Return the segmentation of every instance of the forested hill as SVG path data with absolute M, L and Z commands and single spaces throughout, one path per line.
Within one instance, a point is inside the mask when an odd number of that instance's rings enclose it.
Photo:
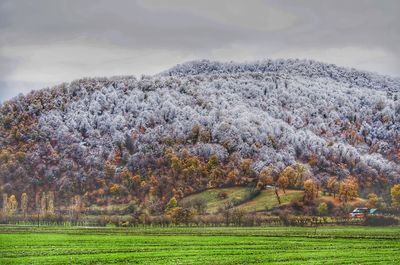
M 323 186 L 331 175 L 343 179 L 351 175 L 357 177 L 362 192 L 384 192 L 391 184 L 400 182 L 400 79 L 372 74 L 311 61 L 291 60 L 269 60 L 250 64 L 197 61 L 180 65 L 154 76 L 99 78 L 86 78 L 52 88 L 39 90 L 4 103 L 0 111 L 0 183 L 2 192 L 18 194 L 26 192 L 33 198 L 37 192 L 55 191 L 59 203 L 66 202 L 75 194 L 84 195 L 88 202 L 100 204 L 110 201 L 123 202 L 136 199 L 145 204 L 163 206 L 172 196 L 179 197 L 211 187 L 257 184 L 263 168 L 275 177 L 288 166 L 302 171 L 302 175 L 312 178 Z

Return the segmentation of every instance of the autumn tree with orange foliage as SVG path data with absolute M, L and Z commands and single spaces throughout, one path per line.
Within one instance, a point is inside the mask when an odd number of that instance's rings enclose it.
M 286 190 L 289 184 L 289 181 L 288 177 L 284 174 L 280 174 L 277 182 L 279 187 L 279 189 L 280 187 L 285 194 L 286 192 Z
M 259 180 L 257 183 L 256 188 L 259 190 L 263 189 L 266 185 L 273 185 L 274 187 L 274 192 L 279 205 L 280 203 L 281 205 L 281 201 L 278 189 L 279 183 L 279 177 L 274 179 L 274 175 L 275 177 L 279 176 L 276 169 L 275 168 L 270 166 L 271 167 L 264 167 L 260 172 L 259 176 Z M 285 186 L 284 179 L 285 178 L 281 179 L 281 183 L 284 187 Z
M 285 176 L 287 178 L 288 182 L 288 186 L 294 187 L 296 182 L 296 178 L 297 176 L 296 172 L 293 168 L 292 166 L 288 166 L 281 172 L 280 176 Z
M 233 170 L 229 171 L 227 176 L 228 178 L 228 184 L 233 185 L 233 184 L 237 184 L 239 181 L 239 170 L 235 169 L 231 169 Z
M 315 197 L 317 196 L 317 192 L 318 192 L 317 186 L 314 181 L 315 180 L 309 179 L 307 179 L 304 183 L 303 188 L 304 186 L 304 201 L 306 201 L 310 202 L 314 201 Z
M 332 193 L 334 198 L 335 198 L 337 193 L 339 192 L 340 184 L 337 177 L 333 176 L 329 178 L 327 182 L 327 188 L 330 193 Z
M 260 172 L 259 177 L 259 181 L 257 183 L 256 188 L 260 190 L 264 188 L 266 186 L 264 185 L 269 185 L 273 184 L 273 178 L 270 173 L 270 170 L 267 168 L 263 168 Z
M 395 184 L 391 189 L 391 196 L 392 202 L 391 204 L 393 208 L 400 208 L 400 184 Z
M 358 192 L 359 188 L 357 179 L 353 176 L 348 176 L 346 179 L 341 182 L 340 181 L 339 192 L 339 197 L 342 201 L 347 202 L 350 200 L 352 200 L 358 197 Z
M 306 165 L 300 163 L 296 163 L 293 168 L 294 168 L 295 172 L 295 176 L 293 181 L 293 185 L 296 187 L 300 187 L 303 184 L 304 180 L 310 173 Z
M 250 176 L 252 172 L 251 168 L 252 162 L 252 160 L 250 159 L 243 159 L 240 165 L 240 167 L 242 171 L 245 176 Z
M 10 215 L 14 215 L 16 212 L 18 208 L 18 202 L 15 195 L 11 195 L 8 199 L 7 204 L 7 214 Z
M 368 199 L 366 205 L 369 208 L 376 208 L 378 203 L 378 196 L 374 193 L 369 193 L 368 195 Z
M 117 183 L 113 184 L 112 184 L 110 188 L 110 193 L 114 195 L 120 195 L 122 191 L 123 190 L 121 185 L 119 184 L 115 184 Z

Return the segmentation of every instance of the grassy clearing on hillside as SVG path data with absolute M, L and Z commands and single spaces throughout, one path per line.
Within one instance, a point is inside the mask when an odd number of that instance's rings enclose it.
M 237 206 L 249 212 L 268 210 L 273 208 L 279 206 L 274 190 L 270 189 L 268 190 L 264 190 L 260 192 L 260 194 L 251 200 L 242 204 Z M 297 190 L 287 190 L 286 193 L 279 191 L 280 198 L 281 200 L 281 204 L 286 204 L 290 202 L 294 199 L 300 198 L 303 194 L 303 191 Z
M 207 213 L 213 213 L 217 212 L 219 208 L 223 207 L 225 203 L 234 201 L 239 202 L 243 202 L 242 204 L 238 203 L 238 207 L 242 208 L 249 212 L 267 210 L 279 206 L 277 199 L 273 190 L 265 190 L 261 191 L 259 195 L 248 201 L 243 201 L 251 192 L 251 188 L 243 187 L 231 187 L 233 188 L 210 189 L 203 192 L 191 195 L 186 197 L 180 202 L 184 204 L 184 203 L 194 199 L 201 199 L 207 202 Z M 280 196 L 282 204 L 286 204 L 290 202 L 294 199 L 302 197 L 303 192 L 299 190 L 287 190 L 286 193 L 279 191 Z M 222 192 L 226 192 L 228 198 L 222 199 L 217 195 Z
M 219 208 L 224 206 L 225 203 L 235 201 L 236 207 L 246 210 L 247 212 L 251 212 L 269 210 L 279 206 L 276 196 L 273 189 L 263 190 L 256 196 L 250 200 L 244 201 L 251 192 L 251 189 L 246 187 L 234 187 L 230 188 L 211 189 L 195 194 L 186 197 L 181 200 L 181 204 L 194 199 L 203 199 L 207 204 L 207 213 L 213 213 L 217 212 Z M 303 195 L 303 190 L 286 190 L 286 193 L 279 189 L 279 193 L 281 201 L 281 205 L 287 204 L 296 199 L 300 199 Z M 323 196 L 321 191 L 318 201 L 332 202 L 338 207 L 341 203 L 338 198 L 334 199 L 333 196 Z M 365 200 L 361 198 L 358 198 L 349 202 L 349 205 L 354 206 L 365 204 Z M 227 193 L 227 198 L 222 199 L 217 195 L 222 192 Z
M 233 227 L 205 228 L 184 227 L 154 228 L 148 227 L 131 229 L 117 228 L 91 228 L 93 229 L 55 227 L 51 228 L 21 227 L 0 227 L 0 264 L 161 264 L 400 264 L 400 227 L 382 228 L 360 227 L 322 227 L 318 229 L 316 235 L 313 228 L 290 227 L 240 228 Z
M 232 187 L 230 188 L 210 189 L 203 192 L 191 195 L 186 197 L 181 200 L 181 203 L 184 203 L 194 199 L 200 199 L 204 200 L 207 204 L 207 213 L 213 213 L 217 212 L 219 208 L 223 207 L 225 203 L 234 201 L 239 202 L 245 199 L 251 192 L 251 188 L 245 187 Z M 222 192 L 227 193 L 227 197 L 224 199 L 219 198 L 218 194 Z
M 322 193 L 320 193 L 319 201 L 324 202 L 330 202 L 334 204 L 337 208 L 340 204 L 344 203 L 343 202 L 339 200 L 338 196 L 337 195 L 335 199 L 333 196 L 330 196 L 322 195 Z M 350 206 L 355 207 L 361 205 L 365 205 L 365 204 L 367 200 L 359 197 L 357 198 L 356 198 L 347 202 Z

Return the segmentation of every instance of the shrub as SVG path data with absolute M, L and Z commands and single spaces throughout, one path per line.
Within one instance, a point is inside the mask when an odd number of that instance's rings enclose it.
M 187 208 L 191 208 L 196 210 L 198 214 L 204 214 L 206 211 L 207 206 L 207 202 L 205 199 L 201 198 L 195 198 L 193 199 L 192 199 L 183 204 L 182 203 L 182 207 Z
M 172 208 L 168 213 L 168 214 L 171 218 L 172 222 L 175 224 L 184 224 L 188 225 L 191 220 L 193 216 L 193 212 L 190 209 L 186 208 L 178 207 L 174 207 L 176 208 Z
M 327 214 L 328 212 L 328 206 L 325 202 L 321 202 L 318 207 L 318 213 L 322 216 Z
M 131 200 L 130 202 L 125 209 L 125 213 L 132 214 L 136 213 L 140 211 L 140 208 L 136 202 L 137 201 Z
M 150 216 L 150 222 L 152 225 L 161 226 L 169 226 L 171 224 L 171 220 L 170 216 L 164 215 L 161 215 L 157 216 Z
M 217 197 L 220 199 L 225 199 L 229 196 L 228 195 L 226 192 L 220 191 L 219 193 L 218 191 Z
M 241 226 L 243 222 L 244 218 L 245 214 L 246 216 L 246 211 L 240 208 L 235 208 L 232 212 L 232 216 L 231 216 L 233 224 L 238 225 L 236 226 Z
M 256 215 L 254 214 L 247 214 L 243 216 L 242 225 L 245 226 L 252 226 L 256 225 Z
M 288 212 L 286 211 L 281 211 L 279 214 L 279 218 L 282 224 L 286 226 L 289 226 L 290 224 L 290 216 Z
M 376 215 L 369 215 L 367 216 L 366 216 L 364 224 L 366 225 L 373 226 L 383 226 L 398 225 L 399 223 L 399 219 L 396 219 L 398 218 L 392 216 Z
M 117 227 L 119 227 L 121 224 L 120 217 L 118 216 L 111 216 L 110 219 L 110 223 L 116 226 Z
M 328 209 L 328 213 L 331 213 L 335 207 L 335 205 L 332 201 L 328 201 L 326 202 Z
M 300 213 L 304 213 L 304 203 L 300 201 L 296 200 L 293 200 L 289 205 L 290 208 L 295 212 Z
M 109 216 L 99 216 L 94 219 L 94 224 L 97 226 L 105 227 L 110 221 L 110 220 Z

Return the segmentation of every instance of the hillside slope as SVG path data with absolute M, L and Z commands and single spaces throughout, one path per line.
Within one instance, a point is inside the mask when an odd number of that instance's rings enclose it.
M 220 187 L 230 183 L 241 185 L 255 183 L 262 168 L 272 166 L 278 171 L 296 163 L 305 163 L 309 175 L 322 183 L 332 174 L 341 178 L 351 175 L 358 177 L 362 190 L 379 192 L 392 183 L 399 182 L 400 170 L 400 79 L 392 78 L 311 61 L 293 60 L 268 60 L 250 64 L 224 63 L 204 61 L 188 62 L 154 76 L 83 79 L 49 89 L 39 90 L 4 103 L 0 110 L 0 184 L 3 192 L 20 194 L 27 191 L 32 199 L 39 192 L 52 190 L 56 192 L 59 203 L 66 203 L 75 194 L 85 195 L 89 201 L 104 203 L 108 200 L 125 201 L 135 199 L 159 209 L 174 195 L 180 197 L 210 187 Z

